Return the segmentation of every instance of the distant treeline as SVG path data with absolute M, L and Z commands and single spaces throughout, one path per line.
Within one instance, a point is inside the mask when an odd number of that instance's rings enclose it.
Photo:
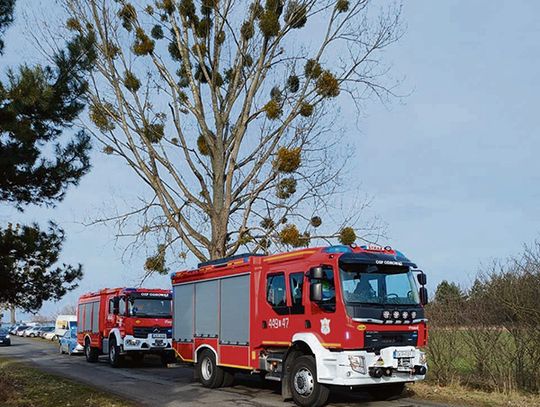
M 427 309 L 430 324 L 429 355 L 430 378 L 444 384 L 457 381 L 469 385 L 486 389 L 508 392 L 519 390 L 538 393 L 540 388 L 540 245 L 537 241 L 532 247 L 527 247 L 520 256 L 507 261 L 494 263 L 480 274 L 470 289 L 464 290 L 455 284 L 444 281 L 437 287 L 434 299 Z

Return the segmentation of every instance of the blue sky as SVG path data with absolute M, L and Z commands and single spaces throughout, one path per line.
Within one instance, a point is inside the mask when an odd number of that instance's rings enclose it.
M 539 2 L 446 1 L 415 0 L 405 2 L 403 9 L 404 37 L 384 54 L 385 60 L 393 65 L 393 77 L 403 78 L 401 91 L 411 95 L 384 106 L 376 102 L 370 103 L 356 126 L 357 113 L 345 105 L 342 110 L 342 122 L 346 123 L 347 139 L 356 149 L 350 185 L 359 185 L 362 191 L 374 198 L 367 215 L 379 217 L 388 224 L 388 243 L 404 252 L 429 274 L 431 289 L 444 278 L 468 285 L 481 265 L 489 263 L 492 259 L 518 254 L 525 243 L 533 243 L 540 229 L 539 196 L 540 160 L 535 158 L 540 146 L 538 115 L 540 80 L 540 27 L 537 23 L 540 7 Z M 96 146 L 92 172 L 82 180 L 80 187 L 69 191 L 66 200 L 54 209 L 30 208 L 22 215 L 7 206 L 0 206 L 0 222 L 36 220 L 43 225 L 46 219 L 55 219 L 68 232 L 62 261 L 84 264 L 86 275 L 79 288 L 59 303 L 46 305 L 42 312 L 49 315 L 67 303 L 74 303 L 81 293 L 107 286 L 135 284 L 141 275 L 144 252 L 122 261 L 123 244 L 115 245 L 113 228 L 87 227 L 80 224 L 104 211 L 110 214 L 111 202 L 121 209 L 141 192 L 132 174 L 120 160 L 100 154 Z M 21 34 L 25 24 L 20 17 L 6 38 L 6 65 L 36 58 L 27 38 Z M 31 3 L 38 14 L 47 2 L 18 0 L 19 11 Z M 146 285 L 168 287 L 168 277 L 154 277 Z M 2 65 L 0 76 L 7 69 Z

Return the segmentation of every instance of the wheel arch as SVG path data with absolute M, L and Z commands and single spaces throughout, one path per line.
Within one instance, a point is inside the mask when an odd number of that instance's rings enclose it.
M 194 363 L 198 362 L 199 355 L 203 350 L 208 349 L 214 354 L 216 362 L 216 366 L 219 363 L 219 359 L 218 355 L 216 351 L 211 345 L 206 344 L 202 344 L 196 348 L 194 352 Z

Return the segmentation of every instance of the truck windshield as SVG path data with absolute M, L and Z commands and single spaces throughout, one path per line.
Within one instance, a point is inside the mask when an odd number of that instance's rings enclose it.
M 377 266 L 355 265 L 347 270 L 341 269 L 340 271 L 341 283 L 345 302 L 351 304 L 373 304 L 384 305 L 388 304 L 409 305 L 419 305 L 419 299 L 414 277 L 407 267 L 387 266 Z
M 146 298 L 135 298 L 129 300 L 129 315 L 132 316 L 154 318 L 171 318 L 171 299 L 152 298 L 154 299 Z

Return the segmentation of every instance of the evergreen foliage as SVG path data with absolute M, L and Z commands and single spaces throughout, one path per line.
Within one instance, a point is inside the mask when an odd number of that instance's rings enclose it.
M 67 187 L 78 184 L 81 177 L 89 171 L 90 137 L 82 130 L 71 136 L 64 134 L 84 108 L 85 94 L 88 88 L 85 75 L 92 67 L 96 57 L 94 32 L 90 31 L 84 35 L 79 32 L 67 43 L 66 48 L 51 56 L 52 64 L 48 66 L 29 66 L 24 64 L 15 69 L 8 69 L 5 83 L 0 83 L 0 194 L 0 201 L 15 205 L 20 211 L 29 204 L 53 206 L 64 198 Z M 65 236 L 63 230 L 51 221 L 46 231 L 41 229 L 37 224 L 0 227 L 0 303 L 6 303 L 29 312 L 38 311 L 44 301 L 57 300 L 77 286 L 77 281 L 82 278 L 82 265 L 57 265 Z M 14 0 L 0 0 L 0 35 L 13 20 Z M 0 40 L 0 51 L 4 45 Z

